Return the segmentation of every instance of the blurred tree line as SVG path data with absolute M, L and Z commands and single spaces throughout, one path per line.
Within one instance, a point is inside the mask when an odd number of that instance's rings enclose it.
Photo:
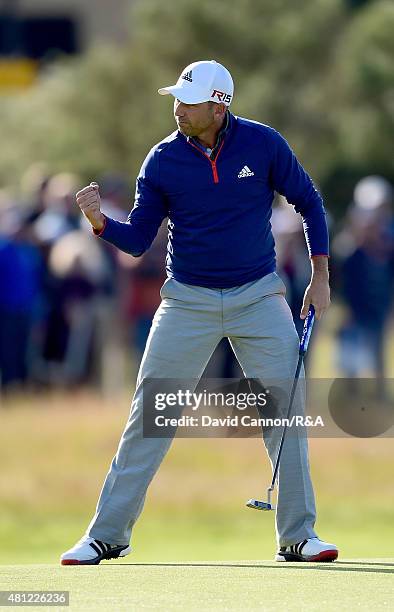
M 76 59 L 65 59 L 49 65 L 42 73 L 38 85 L 23 95 L 0 98 L 0 129 L 2 136 L 0 155 L 0 186 L 17 185 L 26 168 L 34 161 L 46 160 L 51 171 L 76 171 L 88 182 L 108 170 L 121 170 L 129 175 L 131 184 L 149 148 L 174 129 L 171 99 L 156 95 L 157 88 L 174 82 L 185 65 L 198 59 L 215 59 L 230 68 L 235 81 L 233 112 L 271 125 L 283 133 L 324 192 L 329 208 L 338 216 L 349 200 L 355 180 L 366 174 L 378 173 L 393 181 L 394 171 L 392 148 L 394 129 L 394 4 L 389 0 L 380 0 L 364 3 L 355 11 L 346 0 L 214 0 L 171 0 L 134 0 L 130 15 L 130 40 L 126 47 L 99 47 Z

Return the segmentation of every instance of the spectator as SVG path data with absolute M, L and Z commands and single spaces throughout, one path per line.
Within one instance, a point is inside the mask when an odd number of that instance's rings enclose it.
M 42 288 L 43 263 L 38 249 L 32 236 L 31 225 L 23 214 L 21 208 L 15 205 L 2 211 L 0 218 L 0 356 L 1 386 L 3 391 L 19 388 L 28 379 L 28 354 L 31 335 Z
M 103 288 L 107 283 L 110 270 L 100 247 L 94 239 L 81 230 L 76 230 L 65 235 L 54 244 L 51 250 L 49 260 L 49 270 L 56 286 L 53 296 L 57 300 L 52 304 L 51 315 L 56 311 L 56 317 L 49 318 L 47 339 L 50 343 L 55 335 L 54 325 L 62 324 L 61 343 L 55 347 L 57 353 L 50 352 L 48 345 L 44 346 L 44 356 L 48 361 L 52 361 L 52 375 L 62 384 L 77 383 L 88 380 L 90 373 L 90 366 L 93 349 L 97 319 L 97 300 Z
M 118 257 L 123 269 L 128 271 L 128 281 L 125 285 L 126 288 L 123 295 L 123 309 L 130 326 L 131 343 L 135 350 L 139 361 L 142 356 L 151 325 L 153 316 L 160 302 L 160 289 L 165 279 L 163 263 L 165 259 L 167 236 L 167 227 L 163 224 L 150 250 L 141 257 L 133 258 L 119 251 Z
M 370 176 L 363 179 L 357 184 L 354 193 L 354 200 L 349 209 L 346 226 L 334 242 L 334 251 L 339 260 L 342 294 L 346 307 L 346 318 L 338 333 L 339 347 L 339 364 L 346 377 L 358 377 L 373 374 L 377 379 L 378 388 L 383 395 L 385 369 L 384 358 L 384 344 L 385 332 L 393 297 L 394 262 L 393 217 L 391 208 L 392 196 L 391 185 L 381 177 Z

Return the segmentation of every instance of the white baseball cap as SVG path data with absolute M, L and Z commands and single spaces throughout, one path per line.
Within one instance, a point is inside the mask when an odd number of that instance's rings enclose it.
M 231 75 L 227 69 L 222 65 L 213 60 L 209 61 L 200 61 L 192 63 L 183 70 L 176 84 L 159 89 L 158 93 L 162 95 L 172 94 L 174 97 L 187 104 L 196 104 L 209 101 L 223 103 L 228 107 L 233 99 L 234 85 Z

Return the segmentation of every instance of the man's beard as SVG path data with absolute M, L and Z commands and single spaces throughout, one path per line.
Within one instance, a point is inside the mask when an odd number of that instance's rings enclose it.
M 193 133 L 194 131 L 190 124 L 177 124 L 178 126 L 179 131 L 186 136 L 191 136 L 195 135 Z

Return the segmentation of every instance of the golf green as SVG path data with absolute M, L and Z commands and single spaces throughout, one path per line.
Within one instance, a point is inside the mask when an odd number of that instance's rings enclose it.
M 288 610 L 386 610 L 393 609 L 394 599 L 394 559 L 366 559 L 342 560 L 329 564 L 279 564 L 272 561 L 250 561 L 218 563 L 131 563 L 126 559 L 122 561 L 104 562 L 98 566 L 64 567 L 53 565 L 22 565 L 0 566 L 0 588 L 4 590 L 64 590 L 70 592 L 70 607 L 55 609 L 120 611 L 149 610 L 273 610 L 277 611 Z

